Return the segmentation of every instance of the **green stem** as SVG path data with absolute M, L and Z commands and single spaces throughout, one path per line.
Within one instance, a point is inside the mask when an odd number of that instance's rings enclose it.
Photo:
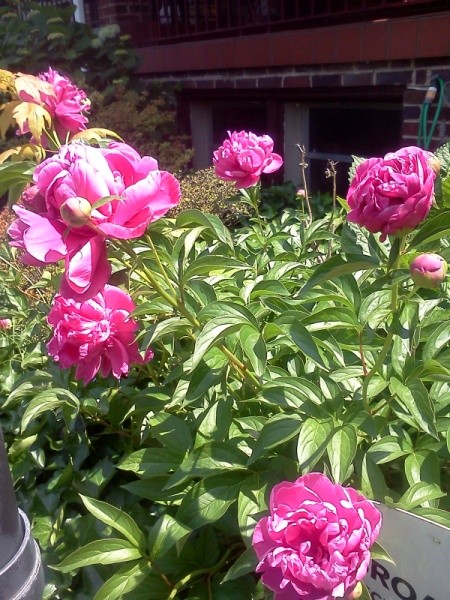
M 393 283 L 391 290 L 391 309 L 392 319 L 382 348 L 373 366 L 365 377 L 362 388 L 362 397 L 365 410 L 370 414 L 370 401 L 367 394 L 369 385 L 372 378 L 381 368 L 386 357 L 391 348 L 394 333 L 393 328 L 395 314 L 398 312 L 399 308 L 398 298 L 399 294 L 399 283 Z M 388 261 L 388 272 L 393 271 L 398 268 L 402 253 L 404 249 L 405 242 L 405 238 L 395 238 L 392 242 L 391 249 Z
M 156 292 L 162 296 L 172 307 L 182 315 L 193 325 L 195 329 L 199 330 L 203 327 L 196 317 L 189 312 L 182 301 L 168 293 L 163 289 L 154 276 L 152 272 L 144 263 L 140 265 L 147 280 Z M 226 355 L 234 369 L 239 372 L 243 379 L 247 379 L 251 384 L 258 389 L 262 387 L 259 381 L 251 372 L 247 370 L 246 365 L 240 361 L 234 354 L 223 345 L 219 345 L 219 349 Z M 123 245 L 132 258 L 139 258 L 134 251 L 128 248 L 128 244 Z
M 159 255 L 150 235 L 148 234 L 146 238 L 153 251 L 155 259 L 162 275 L 167 283 L 173 294 L 177 293 L 170 279 L 167 274 L 166 270 L 163 265 L 159 257 Z
M 228 560 L 230 555 L 236 548 L 241 546 L 241 544 L 234 544 L 228 549 L 220 560 L 214 566 L 210 568 L 200 569 L 193 571 L 180 580 L 173 588 L 172 591 L 166 600 L 174 600 L 179 592 L 188 584 L 195 578 L 203 575 L 207 575 L 211 576 L 217 572 L 225 565 Z

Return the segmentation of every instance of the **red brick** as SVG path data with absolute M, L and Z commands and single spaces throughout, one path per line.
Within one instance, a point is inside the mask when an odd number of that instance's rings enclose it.
M 283 79 L 283 87 L 288 88 L 302 88 L 311 86 L 311 81 L 309 75 L 294 75 L 292 76 L 285 76 Z
M 403 19 L 399 21 L 393 20 L 389 21 L 388 28 L 388 34 L 387 51 L 389 59 L 409 58 L 417 56 L 418 32 L 418 19 L 410 20 Z
M 361 42 L 361 47 L 359 57 L 355 56 L 355 60 L 367 61 L 388 60 L 388 54 L 387 44 L 388 40 L 388 20 L 384 21 L 379 21 L 362 23 Z

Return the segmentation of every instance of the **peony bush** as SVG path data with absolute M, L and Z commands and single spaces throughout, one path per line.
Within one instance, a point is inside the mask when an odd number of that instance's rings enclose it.
M 10 241 L 1 246 L 0 392 L 3 428 L 18 499 L 30 518 L 46 564 L 45 599 L 151 600 L 328 600 L 369 598 L 363 582 L 371 557 L 386 558 L 376 541 L 383 524 L 374 499 L 449 526 L 449 490 L 450 319 L 446 262 L 450 257 L 450 150 L 447 145 L 433 154 L 414 147 L 402 148 L 382 158 L 355 159 L 348 193 L 325 218 L 312 220 L 301 204 L 268 220 L 260 210 L 261 174 L 275 172 L 283 163 L 272 139 L 249 132 L 231 132 L 212 158 L 217 176 L 233 184 L 251 213 L 246 224 L 230 231 L 217 216 L 193 209 L 165 216 L 180 201 L 180 188 L 174 175 L 160 170 L 152 157 L 141 156 L 125 142 L 112 141 L 83 128 L 86 102 L 79 103 L 79 131 L 61 140 L 41 92 L 30 101 L 48 114 L 25 133 L 30 147 L 39 148 L 34 161 L 20 159 L 20 152 L 4 156 L 0 185 L 17 198 L 16 219 L 9 229 Z M 61 82 L 54 72 L 52 81 L 32 82 L 33 89 Z M 18 78 L 12 74 L 3 80 L 12 95 Z

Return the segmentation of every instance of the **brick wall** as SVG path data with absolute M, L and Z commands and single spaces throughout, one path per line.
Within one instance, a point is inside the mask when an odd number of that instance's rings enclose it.
M 278 69 L 245 69 L 230 71 L 212 71 L 202 74 L 195 72 L 169 74 L 164 77 L 164 81 L 180 87 L 183 95 L 192 98 L 208 96 L 208 92 L 226 97 L 272 97 L 283 101 L 313 101 L 330 99 L 340 93 L 341 102 L 381 97 L 393 98 L 403 106 L 402 142 L 406 145 L 416 144 L 421 108 L 429 82 L 435 76 L 439 76 L 446 82 L 450 81 L 450 62 L 446 59 L 384 61 L 335 65 L 319 65 Z M 433 149 L 450 139 L 450 107 L 444 103 L 441 110 L 439 122 L 436 127 L 430 148 Z M 437 104 L 437 97 L 429 110 L 430 120 L 434 117 Z M 147 80 L 161 80 L 160 75 L 146 75 Z
M 101 25 L 116 24 L 120 26 L 122 33 L 131 35 L 135 43 L 139 45 L 143 43 L 148 37 L 148 29 L 150 21 L 150 15 L 151 7 L 149 2 L 144 0 L 97 0 L 98 21 Z

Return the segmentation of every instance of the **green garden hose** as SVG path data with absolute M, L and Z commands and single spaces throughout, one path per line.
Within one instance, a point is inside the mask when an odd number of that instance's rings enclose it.
M 437 77 L 432 79 L 421 108 L 419 123 L 419 128 L 417 140 L 417 145 L 424 148 L 426 150 L 429 148 L 433 134 L 441 112 L 444 99 L 444 81 L 439 77 Z M 438 95 L 438 101 L 434 117 L 429 128 L 428 127 L 429 108 L 437 93 Z

